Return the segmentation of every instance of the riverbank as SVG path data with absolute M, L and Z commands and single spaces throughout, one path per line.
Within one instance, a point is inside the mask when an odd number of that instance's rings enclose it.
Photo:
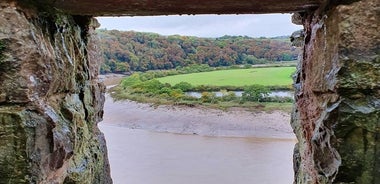
M 265 112 L 252 112 L 244 110 L 240 108 L 232 109 L 225 111 L 201 107 L 174 106 L 168 105 L 161 105 L 157 107 L 148 104 L 138 103 L 127 100 L 114 102 L 112 98 L 107 94 L 104 108 L 105 112 L 104 119 L 102 123 L 106 125 L 125 127 L 132 129 L 140 129 L 158 132 L 166 132 L 184 134 L 193 134 L 205 136 L 240 137 L 275 138 L 284 139 L 295 139 L 290 123 L 290 114 L 281 111 Z
M 99 75 L 98 77 L 100 81 L 101 81 L 107 86 L 111 86 L 119 84 L 120 82 L 123 78 L 124 77 L 128 75 L 118 74 L 111 73 L 109 74 Z

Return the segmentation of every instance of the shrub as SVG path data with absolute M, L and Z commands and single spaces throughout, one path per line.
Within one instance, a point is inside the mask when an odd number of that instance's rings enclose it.
M 215 94 L 211 92 L 202 92 L 201 97 L 201 101 L 204 103 L 213 103 L 217 102 L 217 98 Z
M 221 90 L 222 95 L 221 99 L 223 100 L 221 101 L 232 101 L 237 99 L 237 97 L 235 93 L 231 91 L 223 90 Z
M 266 97 L 262 99 L 262 101 L 267 102 L 272 102 L 283 103 L 287 103 L 295 101 L 292 99 L 294 98 L 288 97 L 281 97 L 275 96 L 273 97 Z
M 140 78 L 140 74 L 139 73 L 135 73 L 130 76 L 126 78 L 124 78 L 121 82 L 121 86 L 125 89 L 132 86 L 139 84 L 142 82 Z
M 136 84 L 131 87 L 134 89 L 140 89 L 143 91 L 141 92 L 148 93 L 159 94 L 161 89 L 165 87 L 166 86 L 157 80 L 155 79 L 151 80 L 150 80 Z
M 172 89 L 167 87 L 163 87 L 165 88 L 160 89 L 159 94 L 168 94 L 169 95 L 172 91 Z
M 207 64 L 195 64 L 193 65 L 192 65 L 184 67 L 179 67 L 175 70 L 178 71 L 180 73 L 194 73 L 210 71 L 215 70 Z
M 170 97 L 175 98 L 173 99 L 177 100 L 181 99 L 184 95 L 183 91 L 179 89 L 173 89 L 170 93 Z
M 193 89 L 193 87 L 190 83 L 186 82 L 181 82 L 173 86 L 173 88 L 183 90 L 181 91 L 185 92 L 189 91 Z
M 165 99 L 169 99 L 170 97 L 168 93 L 163 93 L 159 95 L 159 97 Z
M 252 68 L 252 65 L 250 64 L 245 64 L 243 67 L 243 68 L 248 69 Z
M 270 92 L 270 91 L 267 87 L 260 85 L 252 85 L 245 88 L 243 94 L 242 93 L 242 98 L 243 102 L 246 101 L 255 101 L 259 102 L 263 101 L 264 98 L 267 97 Z

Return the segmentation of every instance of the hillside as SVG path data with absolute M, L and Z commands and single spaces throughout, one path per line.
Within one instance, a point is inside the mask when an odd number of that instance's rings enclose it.
M 299 50 L 291 46 L 289 41 L 285 37 L 271 38 L 253 38 L 244 36 L 225 36 L 218 38 L 203 38 L 188 36 L 181 36 L 177 35 L 169 36 L 164 36 L 153 33 L 145 33 L 129 31 L 105 30 L 97 30 L 100 40 L 104 61 L 101 68 L 101 73 L 119 73 L 133 71 L 142 71 L 162 69 L 171 69 L 180 66 L 186 66 L 194 64 L 207 64 L 212 67 L 248 64 L 262 64 L 275 62 L 296 60 Z

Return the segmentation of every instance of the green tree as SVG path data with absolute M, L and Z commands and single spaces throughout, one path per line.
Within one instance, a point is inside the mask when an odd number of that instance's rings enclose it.
M 114 70 L 115 73 L 121 73 L 129 71 L 129 67 L 128 63 L 122 62 L 116 62 L 116 66 Z
M 100 72 L 101 74 L 110 73 L 111 71 L 111 70 L 110 66 L 104 63 L 102 63 L 100 68 Z

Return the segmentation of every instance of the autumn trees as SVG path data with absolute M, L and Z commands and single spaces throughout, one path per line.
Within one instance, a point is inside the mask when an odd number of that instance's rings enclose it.
M 239 36 L 225 36 L 218 38 L 200 38 L 196 37 L 175 35 L 171 36 L 163 36 L 153 33 L 145 33 L 129 31 L 116 31 L 98 30 L 98 34 L 100 38 L 104 61 L 101 67 L 101 73 L 115 72 L 116 73 L 134 71 L 142 71 L 162 69 L 170 69 L 197 64 L 206 64 L 213 67 L 250 64 L 262 64 L 274 62 L 296 60 L 299 50 L 291 46 L 287 37 L 274 39 L 264 38 L 254 38 Z

